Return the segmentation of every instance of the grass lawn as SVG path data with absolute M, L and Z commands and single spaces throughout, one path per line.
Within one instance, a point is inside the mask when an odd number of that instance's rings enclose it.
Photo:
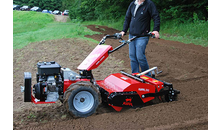
M 97 34 L 97 32 L 94 32 L 88 29 L 79 23 L 68 22 L 66 23 L 58 22 L 54 21 L 54 16 L 50 14 L 47 14 L 39 12 L 25 11 L 13 11 L 13 49 L 18 49 L 22 48 L 30 43 L 35 42 L 46 40 L 56 39 L 69 38 L 81 38 L 85 39 L 83 35 L 90 35 Z
M 46 40 L 56 39 L 69 38 L 81 38 L 90 40 L 92 39 L 85 38 L 84 35 L 90 35 L 97 34 L 97 32 L 94 32 L 86 28 L 84 25 L 88 25 L 92 24 L 109 26 L 118 30 L 122 30 L 123 26 L 124 18 L 117 20 L 90 21 L 87 21 L 82 23 L 76 20 L 74 20 L 65 23 L 59 22 L 54 21 L 54 15 L 39 12 L 27 11 L 13 11 L 13 49 L 18 49 L 22 48 L 30 43 L 35 42 Z M 208 21 L 197 21 L 191 22 L 179 23 L 174 20 L 170 21 L 164 21 L 166 22 L 161 21 L 160 37 L 163 39 L 170 40 L 178 41 L 186 43 L 193 43 L 197 45 L 208 46 Z M 151 24 L 151 30 L 153 27 L 153 21 Z

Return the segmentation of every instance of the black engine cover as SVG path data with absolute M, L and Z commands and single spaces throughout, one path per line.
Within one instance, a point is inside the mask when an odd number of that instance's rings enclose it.
M 57 63 L 54 61 L 50 61 L 52 62 L 38 62 L 37 65 L 38 71 L 38 75 L 55 75 L 60 74 L 61 66 Z

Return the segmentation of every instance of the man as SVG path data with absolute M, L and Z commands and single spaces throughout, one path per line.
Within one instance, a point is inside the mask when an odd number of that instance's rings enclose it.
M 131 38 L 135 36 L 141 36 L 132 41 L 129 45 L 129 54 L 132 73 L 138 73 L 140 72 L 139 67 L 140 66 L 142 72 L 149 69 L 149 67 L 145 54 L 146 45 L 147 45 L 149 40 L 149 36 L 145 36 L 150 32 L 150 24 L 151 18 L 153 18 L 154 24 L 153 32 L 151 33 L 154 33 L 156 38 L 159 38 L 160 23 L 160 19 L 159 14 L 154 3 L 150 0 L 136 0 L 132 2 L 131 2 L 126 13 L 123 29 L 120 33 L 124 36 L 128 30 L 129 28 L 129 38 Z M 146 74 L 150 76 L 150 73 Z

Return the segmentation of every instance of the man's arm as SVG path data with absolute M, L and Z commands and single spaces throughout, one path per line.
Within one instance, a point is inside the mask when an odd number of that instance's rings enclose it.
M 159 38 L 160 22 L 160 18 L 159 13 L 156 8 L 155 4 L 152 2 L 151 1 L 149 11 L 152 18 L 153 18 L 154 24 L 153 33 L 154 33 L 156 38 Z
M 131 12 L 131 5 L 134 3 L 132 2 L 129 6 L 127 10 L 124 23 L 122 32 L 119 32 L 123 35 L 122 36 L 126 34 L 128 30 L 130 23 L 132 15 Z

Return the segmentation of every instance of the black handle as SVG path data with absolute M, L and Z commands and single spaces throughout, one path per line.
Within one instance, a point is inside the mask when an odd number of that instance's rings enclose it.
M 139 37 L 145 37 L 143 36 L 134 36 L 134 37 L 128 40 L 123 40 L 119 41 L 121 44 L 122 42 L 122 44 L 110 51 L 109 50 L 109 54 L 119 49 L 125 45 L 128 44 L 135 39 Z M 104 37 L 103 38 L 100 42 L 99 45 L 104 44 L 106 39 L 108 38 L 121 39 L 123 39 L 121 37 L 123 36 L 119 33 L 115 33 L 114 35 L 107 35 Z M 155 37 L 154 33 L 149 32 L 147 35 L 144 36 L 149 36 L 153 37 L 154 36 Z
M 108 52 L 109 54 L 119 49 L 128 43 L 122 43 L 122 44 L 112 50 Z
M 113 35 L 107 35 L 103 37 L 99 44 L 100 45 L 104 44 L 107 38 L 121 39 L 122 35 L 120 33 L 116 33 Z

